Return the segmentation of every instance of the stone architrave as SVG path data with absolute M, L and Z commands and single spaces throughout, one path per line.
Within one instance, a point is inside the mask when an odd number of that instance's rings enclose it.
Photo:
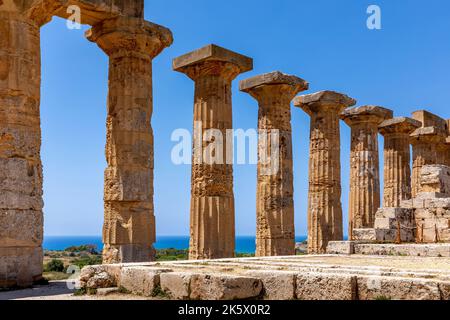
M 176 58 L 173 62 L 173 69 L 186 75 L 195 82 L 194 113 L 194 140 L 191 189 L 190 228 L 190 248 L 189 257 L 194 260 L 233 257 L 235 253 L 235 219 L 233 181 L 233 140 L 227 133 L 232 129 L 232 82 L 239 74 L 252 70 L 253 66 L 253 59 L 214 45 L 209 45 L 200 49 Z
M 375 215 L 380 205 L 379 153 L 378 142 L 378 126 L 384 121 L 393 117 L 393 112 L 383 107 L 369 105 L 367 106 L 355 107 L 344 110 L 340 117 L 351 127 L 350 183 L 349 216 L 349 235 L 351 239 L 353 230 L 354 229 L 374 228 Z
M 299 107 L 311 117 L 310 124 L 310 151 L 309 174 L 308 215 L 308 253 L 325 253 L 328 241 L 343 240 L 343 229 L 341 195 L 340 136 L 339 114 L 346 108 L 356 104 L 355 100 L 343 94 L 332 91 L 322 91 L 317 93 L 297 97 L 294 101 L 294 105 Z
M 410 162 L 411 158 L 410 153 L 410 134 L 422 125 L 419 121 L 405 117 L 397 117 L 392 119 L 387 120 L 380 124 L 379 131 L 384 137 L 384 188 L 383 207 L 400 207 L 401 201 L 411 199 L 411 169 Z
M 295 254 L 294 200 L 293 195 L 293 169 L 291 115 L 290 104 L 297 93 L 308 89 L 308 83 L 300 78 L 282 73 L 277 71 L 253 77 L 240 82 L 240 90 L 249 94 L 258 101 L 259 106 L 258 119 L 258 160 L 257 189 L 257 208 L 256 256 L 278 256 Z M 271 136 L 276 137 L 274 142 Z
M 154 259 L 155 225 L 153 194 L 154 147 L 151 120 L 153 109 L 152 80 L 152 59 L 173 43 L 172 34 L 168 29 L 139 18 L 126 17 L 103 20 L 87 32 L 87 38 L 98 45 L 109 57 L 109 82 L 106 155 L 108 166 L 105 172 L 105 188 L 104 192 L 105 210 L 105 218 L 103 232 L 104 249 L 103 254 L 104 263 L 135 262 L 151 261 Z

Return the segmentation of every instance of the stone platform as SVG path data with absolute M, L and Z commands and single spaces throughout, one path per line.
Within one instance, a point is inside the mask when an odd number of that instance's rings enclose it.
M 370 243 L 355 241 L 331 241 L 327 247 L 327 253 L 332 254 L 348 254 L 371 255 L 394 256 L 440 257 L 450 258 L 450 243 L 424 244 L 416 244 L 412 243 L 406 244 L 380 243 Z
M 136 295 L 162 297 L 178 300 L 182 299 L 201 300 L 265 299 L 278 300 L 371 300 L 375 299 L 450 300 L 450 259 L 441 257 L 366 256 L 362 255 L 309 255 L 305 256 L 230 259 L 172 262 L 104 265 L 87 267 L 82 270 L 80 281 L 82 286 L 92 293 L 101 288 L 118 287 L 121 291 Z

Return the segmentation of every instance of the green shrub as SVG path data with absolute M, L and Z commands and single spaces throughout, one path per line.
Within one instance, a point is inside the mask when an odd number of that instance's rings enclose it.
M 73 259 L 70 263 L 77 266 L 81 269 L 86 266 L 93 265 L 97 265 L 102 264 L 102 257 L 100 256 L 84 256 L 77 259 Z
M 49 263 L 48 262 L 44 268 L 44 271 L 49 272 L 63 272 L 65 269 L 64 263 L 60 260 L 56 259 L 52 259 Z

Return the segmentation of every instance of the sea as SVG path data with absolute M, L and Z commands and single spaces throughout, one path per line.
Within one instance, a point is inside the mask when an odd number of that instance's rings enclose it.
M 100 252 L 103 249 L 102 236 L 45 236 L 43 246 L 45 250 L 60 251 L 72 246 L 89 245 L 95 245 Z M 155 245 L 155 249 L 189 249 L 189 236 L 158 236 Z M 256 248 L 254 236 L 236 236 L 236 252 L 241 253 L 255 253 Z M 306 240 L 306 236 L 296 236 L 296 242 L 302 242 Z

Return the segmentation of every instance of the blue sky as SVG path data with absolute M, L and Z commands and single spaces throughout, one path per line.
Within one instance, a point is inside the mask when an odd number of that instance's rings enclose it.
M 214 43 L 254 58 L 254 70 L 240 76 L 233 85 L 234 128 L 248 129 L 257 127 L 257 103 L 248 95 L 237 90 L 238 81 L 250 76 L 277 70 L 299 76 L 310 82 L 310 92 L 328 89 L 343 92 L 358 100 L 358 105 L 375 104 L 393 109 L 398 116 L 409 115 L 412 111 L 425 108 L 446 118 L 450 118 L 449 102 L 450 98 L 450 3 L 446 0 L 384 0 L 313 0 L 227 0 L 146 0 L 145 19 L 171 28 L 175 40 L 173 45 L 154 60 L 154 114 L 152 122 L 155 134 L 155 209 L 158 235 L 188 235 L 189 228 L 190 166 L 174 166 L 170 158 L 172 146 L 171 133 L 178 128 L 192 129 L 193 82 L 185 76 L 170 70 L 173 58 L 210 43 Z M 42 29 L 42 99 L 41 104 L 43 141 L 42 154 L 44 166 L 45 234 L 50 235 L 100 235 L 103 218 L 103 171 L 106 165 L 104 155 L 108 60 L 102 51 L 84 38 L 84 30 L 68 30 L 63 19 L 56 18 Z M 296 229 L 297 235 L 306 235 L 306 225 L 308 170 L 309 118 L 302 110 L 292 109 Z M 239 235 L 255 234 L 256 165 L 236 165 L 235 170 L 236 230 Z M 343 123 L 341 129 L 343 206 L 345 226 L 347 222 L 350 129 Z M 372 4 L 380 5 L 382 15 L 382 30 L 368 30 L 366 8 Z

